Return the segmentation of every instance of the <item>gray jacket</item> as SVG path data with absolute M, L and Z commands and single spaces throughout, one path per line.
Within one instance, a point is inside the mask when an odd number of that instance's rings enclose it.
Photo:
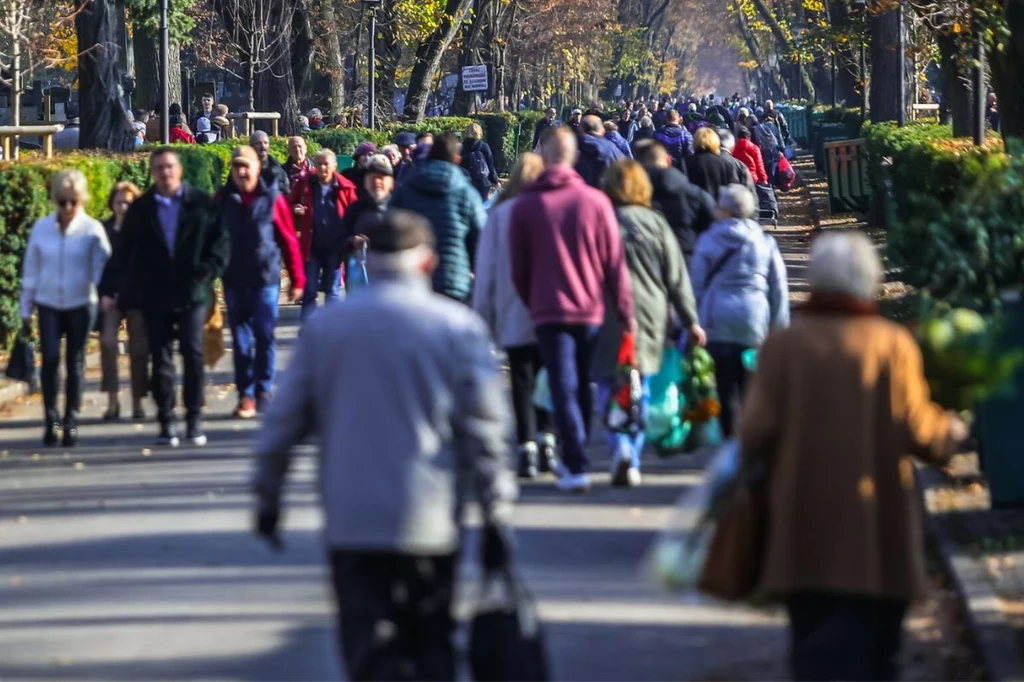
M 517 489 L 507 463 L 512 428 L 503 380 L 493 358 L 488 333 L 480 319 L 469 308 L 432 293 L 429 281 L 375 267 L 371 253 L 370 286 L 353 293 L 344 304 L 326 308 L 307 321 L 256 444 L 258 466 L 254 483 L 262 508 L 277 509 L 292 447 L 311 434 L 319 439 L 319 482 L 328 547 L 434 555 L 456 551 L 464 506 L 470 493 L 480 502 L 485 521 L 501 525 L 508 520 Z
M 752 220 L 727 219 L 719 221 L 699 236 L 691 263 L 691 274 L 701 322 L 710 342 L 728 342 L 750 347 L 759 347 L 771 328 L 788 326 L 790 315 L 785 265 L 775 240 L 764 232 L 758 223 Z
M 478 244 L 475 279 L 473 294 L 473 307 L 486 322 L 494 337 L 496 344 L 504 349 L 536 343 L 533 323 L 528 310 L 516 290 L 512 280 L 508 237 L 511 213 L 515 199 L 503 202 L 491 210 Z

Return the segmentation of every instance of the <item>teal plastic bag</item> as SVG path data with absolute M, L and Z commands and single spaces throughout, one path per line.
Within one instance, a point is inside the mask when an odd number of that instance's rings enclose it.
M 346 289 L 352 291 L 367 286 L 369 282 L 366 265 L 367 254 L 367 250 L 364 245 L 360 250 L 358 254 L 350 258 L 348 262 L 347 272 Z
M 682 379 L 681 356 L 679 350 L 673 347 L 664 350 L 660 371 L 650 378 L 650 403 L 645 433 L 648 440 L 654 443 L 669 435 L 677 425 L 681 412 L 679 383 Z
M 553 412 L 553 402 L 550 389 L 547 369 L 543 367 L 537 375 L 533 397 L 533 403 L 535 407 L 549 412 Z

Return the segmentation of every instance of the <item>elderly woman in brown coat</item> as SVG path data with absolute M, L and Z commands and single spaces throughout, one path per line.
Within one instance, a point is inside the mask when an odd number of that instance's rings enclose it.
M 905 610 L 925 589 L 921 507 L 914 481 L 912 456 L 931 464 L 945 463 L 968 433 L 964 423 L 931 401 L 919 349 L 908 329 L 879 317 L 874 302 L 883 272 L 873 246 L 863 234 L 826 234 L 813 244 L 808 274 L 812 297 L 790 327 L 773 332 L 763 344 L 739 425 L 744 458 L 764 461 L 768 467 L 768 536 L 759 592 L 786 605 L 790 622 L 792 672 L 795 680 L 896 680 L 896 662 Z

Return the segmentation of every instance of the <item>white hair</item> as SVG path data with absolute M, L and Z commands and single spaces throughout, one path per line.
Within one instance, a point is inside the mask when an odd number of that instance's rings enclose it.
M 876 297 L 882 280 L 883 270 L 876 248 L 867 236 L 859 232 L 833 232 L 823 234 L 814 241 L 811 247 L 807 276 L 810 289 L 814 291 L 843 294 L 871 302 Z
M 720 189 L 719 200 L 719 208 L 730 216 L 741 219 L 751 219 L 757 214 L 757 203 L 755 197 L 745 185 L 737 184 L 731 184 Z
M 379 154 L 382 155 L 387 156 L 388 152 L 393 152 L 396 154 L 401 155 L 401 150 L 397 144 L 389 144 L 384 146 L 379 150 Z
M 322 148 L 314 155 L 314 163 L 320 163 L 323 159 L 335 164 L 337 163 L 337 158 L 335 152 L 328 148 Z
M 76 198 L 84 203 L 89 199 L 87 180 L 82 172 L 74 168 L 59 171 L 54 177 L 51 184 L 51 200 L 56 204 L 64 195 L 64 193 L 70 190 Z
M 721 148 L 731 153 L 735 147 L 735 138 L 731 132 L 724 128 L 717 131 L 720 139 Z

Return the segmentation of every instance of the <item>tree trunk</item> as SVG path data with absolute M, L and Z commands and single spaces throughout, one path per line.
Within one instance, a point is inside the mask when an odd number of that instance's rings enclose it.
M 393 120 L 396 113 L 394 107 L 396 84 L 396 74 L 401 59 L 402 47 L 397 35 L 397 18 L 393 7 L 385 7 L 378 13 L 376 50 L 377 54 L 376 93 L 375 112 L 378 125 Z
M 954 34 L 938 34 L 936 39 L 940 55 L 942 105 L 952 120 L 953 132 L 954 137 L 968 137 L 972 135 L 972 106 L 973 96 L 965 76 L 961 70 L 961 62 L 959 58 L 959 42 Z
M 22 36 L 13 36 L 11 43 L 11 65 L 12 69 L 11 80 L 11 91 L 12 125 L 21 126 L 21 96 L 24 88 L 23 81 L 21 56 L 22 48 Z M 19 145 L 20 137 L 14 137 L 11 141 L 11 154 L 14 160 L 20 157 Z M 10 6 L 11 20 L 12 24 L 16 21 L 17 7 L 13 2 Z
M 84 149 L 98 148 L 116 152 L 127 152 L 134 148 L 134 135 L 118 92 L 122 74 L 119 65 L 119 52 L 116 14 L 111 0 L 89 0 L 74 17 L 79 48 L 84 53 L 78 60 L 81 129 L 80 134 L 80 147 Z
M 311 8 L 304 2 L 298 2 L 292 18 L 292 39 L 290 49 L 290 61 L 297 99 L 300 105 L 308 102 L 311 92 L 314 57 L 313 50 L 313 31 L 310 21 Z M 330 4 L 329 1 L 322 4 Z
M 899 21 L 899 11 L 893 10 L 878 14 L 873 14 L 870 21 L 871 41 L 872 86 L 870 96 L 871 122 L 898 121 L 900 114 L 900 89 L 903 85 L 902 71 L 904 64 L 904 56 L 899 53 L 898 43 Z
M 445 14 L 435 32 L 421 43 L 417 49 L 406 100 L 405 115 L 417 121 L 421 121 L 424 115 L 431 84 L 440 67 L 442 57 L 457 33 L 460 23 L 474 0 L 447 0 Z
M 320 2 L 322 25 L 329 27 L 329 32 L 326 42 L 327 64 L 330 77 L 330 108 L 334 115 L 340 114 L 345 105 L 345 67 L 343 55 L 343 47 L 342 32 L 337 26 L 333 4 L 329 2 Z
M 989 60 L 991 68 L 993 86 L 997 96 L 1000 116 L 1000 131 L 1004 137 L 1024 137 L 1024 88 L 1020 87 L 1024 79 L 1024 0 L 1005 0 L 1004 12 L 1011 35 L 1002 52 L 991 52 Z
M 264 112 L 279 112 L 281 115 L 279 131 L 281 135 L 296 135 L 299 109 L 294 80 L 291 68 L 290 40 L 284 39 L 275 41 L 267 58 L 267 63 L 270 67 L 263 70 L 256 78 L 256 88 L 255 105 L 258 110 Z

